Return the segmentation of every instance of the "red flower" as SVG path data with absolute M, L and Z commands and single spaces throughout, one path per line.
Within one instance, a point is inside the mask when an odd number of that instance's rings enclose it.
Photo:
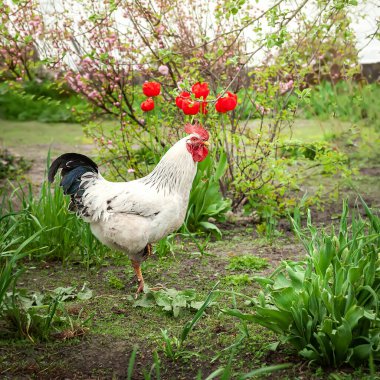
M 215 105 L 215 107 L 216 111 L 220 113 L 224 113 L 235 109 L 237 105 L 237 95 L 227 91 L 227 95 L 220 98 L 218 100 Z
M 144 95 L 148 96 L 149 97 L 154 97 L 159 95 L 160 93 L 161 87 L 160 83 L 156 82 L 145 82 L 142 87 Z
M 148 99 L 141 103 L 141 107 L 142 111 L 147 112 L 148 112 L 154 109 L 155 106 L 154 101 L 150 96 Z
M 178 108 L 182 109 L 182 104 L 185 99 L 190 97 L 190 93 L 185 91 L 183 91 L 176 97 L 175 101 Z
M 224 108 L 222 104 L 223 102 L 220 100 L 223 98 L 219 98 L 215 105 L 215 107 L 216 111 L 220 113 L 224 113 L 227 112 Z
M 182 109 L 185 115 L 194 115 L 198 113 L 200 108 L 200 103 L 196 101 L 192 101 L 191 99 L 184 99 L 182 102 Z
M 208 89 L 208 84 L 207 82 L 203 83 L 198 82 L 192 86 L 192 91 L 194 94 L 196 98 L 201 98 L 206 99 L 210 92 L 209 87 Z

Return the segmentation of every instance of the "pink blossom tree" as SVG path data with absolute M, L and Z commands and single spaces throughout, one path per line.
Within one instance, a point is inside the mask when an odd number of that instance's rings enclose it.
M 281 197 L 289 183 L 295 183 L 296 174 L 287 172 L 287 163 L 280 160 L 281 143 L 280 136 L 283 130 L 291 127 L 298 103 L 307 97 L 307 91 L 303 91 L 305 77 L 313 62 L 303 60 L 304 67 L 296 63 L 302 54 L 302 40 L 309 36 L 310 46 L 317 40 L 328 41 L 337 15 L 349 6 L 348 2 L 333 0 L 316 4 L 307 0 L 296 4 L 287 0 L 269 3 L 262 7 L 246 1 L 215 0 L 210 2 L 191 1 L 174 3 L 167 0 L 108 0 L 101 2 L 96 0 L 55 2 L 45 9 L 35 0 L 22 0 L 16 3 L 2 0 L 3 7 L 0 48 L 6 58 L 1 62 L 4 71 L 13 78 L 32 79 L 37 66 L 41 63 L 58 77 L 62 77 L 72 89 L 90 102 L 98 112 L 94 115 L 86 115 L 85 131 L 101 146 L 101 154 L 114 174 L 126 177 L 144 174 L 157 160 L 165 149 L 182 135 L 183 122 L 198 120 L 210 130 L 213 140 L 215 159 L 224 152 L 228 161 L 228 173 L 220 183 L 223 194 L 230 194 L 236 207 L 245 203 L 251 195 L 258 194 L 263 190 Z M 214 110 L 215 102 L 228 91 L 239 94 L 239 105 L 234 111 L 221 115 L 215 111 L 188 117 L 175 106 L 175 99 L 181 91 L 189 91 L 195 82 L 208 82 L 212 93 L 200 110 Z M 140 86 L 146 79 L 161 83 L 162 93 L 154 100 L 155 106 L 152 111 L 143 112 L 139 106 L 144 99 Z M 252 127 L 252 117 L 259 119 L 258 125 Z M 295 34 L 299 45 L 292 43 Z M 109 124 L 104 118 L 114 121 Z

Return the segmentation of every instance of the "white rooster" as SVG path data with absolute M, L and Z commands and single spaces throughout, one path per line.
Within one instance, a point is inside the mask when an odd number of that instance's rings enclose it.
M 69 209 L 90 224 L 92 232 L 102 243 L 109 247 L 120 251 L 128 255 L 131 261 L 139 283 L 136 296 L 144 289 L 144 281 L 141 270 L 141 264 L 151 253 L 152 248 L 151 244 L 158 241 L 180 227 L 184 220 L 188 204 L 189 195 L 196 172 L 197 162 L 204 160 L 208 153 L 208 132 L 198 124 L 193 125 L 187 124 L 184 131 L 190 135 L 180 140 L 166 152 L 158 164 L 150 174 L 142 178 L 128 182 L 110 182 L 104 179 L 98 171 L 98 166 L 89 158 L 83 155 L 75 153 L 66 153 L 57 158 L 52 164 L 49 170 L 48 180 L 52 183 L 58 170 L 62 168 L 61 177 L 61 184 L 65 194 L 72 196 Z

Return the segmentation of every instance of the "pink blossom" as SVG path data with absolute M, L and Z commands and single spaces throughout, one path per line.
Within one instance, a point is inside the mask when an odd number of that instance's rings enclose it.
M 82 65 L 83 63 L 86 64 L 92 64 L 93 62 L 93 60 L 89 57 L 85 57 L 82 61 Z
M 91 99 L 95 99 L 99 97 L 99 93 L 95 90 L 91 91 L 90 94 L 89 92 L 87 96 Z
M 168 66 L 164 65 L 160 65 L 158 69 L 158 70 L 160 73 L 161 74 L 165 76 L 169 74 L 169 70 Z
M 160 35 L 165 31 L 165 27 L 163 25 L 159 25 L 156 29 L 156 33 Z
M 133 173 L 136 171 L 132 168 L 130 168 L 126 171 L 129 173 Z
M 293 80 L 290 80 L 286 83 L 280 82 L 279 85 L 280 95 L 284 94 L 293 88 L 294 84 Z
M 265 115 L 269 113 L 271 111 L 268 109 L 266 109 L 261 105 L 257 103 L 255 103 L 256 110 L 262 115 Z

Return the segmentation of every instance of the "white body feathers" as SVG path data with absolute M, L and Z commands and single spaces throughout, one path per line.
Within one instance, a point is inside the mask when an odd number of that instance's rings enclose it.
M 139 261 L 143 259 L 142 255 L 147 244 L 156 242 L 180 227 L 184 220 L 187 208 L 192 183 L 196 173 L 196 164 L 186 147 L 187 136 L 176 143 L 164 156 L 152 172 L 147 176 L 140 179 L 128 182 L 110 182 L 106 180 L 99 174 L 91 172 L 85 173 L 81 178 L 81 186 L 85 191 L 82 197 L 83 211 L 80 216 L 86 221 L 90 223 L 93 234 L 104 244 L 112 248 L 126 253 L 131 259 Z

